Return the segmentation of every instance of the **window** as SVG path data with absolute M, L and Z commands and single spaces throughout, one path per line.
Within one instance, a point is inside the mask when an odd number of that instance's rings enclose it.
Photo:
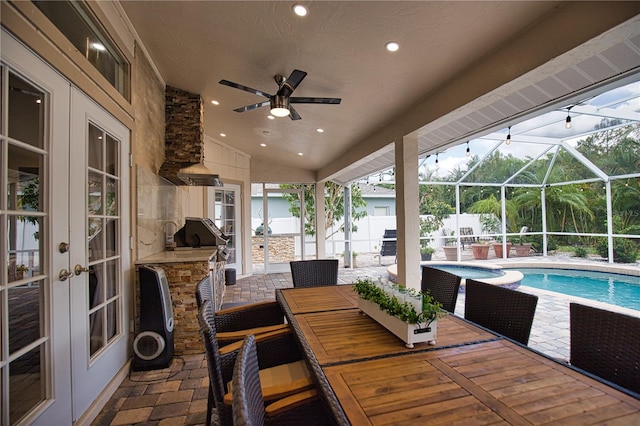
M 129 101 L 130 97 L 129 90 L 130 68 L 128 63 L 103 30 L 86 6 L 81 2 L 59 1 L 32 1 L 35 5 L 68 39 L 108 81 L 120 93 Z
M 375 206 L 374 209 L 374 216 L 388 216 L 389 214 L 389 207 L 387 206 Z

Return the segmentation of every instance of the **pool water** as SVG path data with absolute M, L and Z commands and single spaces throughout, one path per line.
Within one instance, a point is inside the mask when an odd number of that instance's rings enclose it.
M 443 270 L 445 271 L 461 277 L 464 279 L 479 279 L 494 278 L 499 277 L 504 275 L 503 271 L 499 269 L 495 270 L 477 267 L 461 265 L 428 265 L 436 269 Z
M 640 277 L 609 273 L 588 271 L 538 268 L 520 268 L 516 270 L 523 272 L 524 277 L 521 282 L 522 285 L 584 298 L 611 304 L 640 311 Z

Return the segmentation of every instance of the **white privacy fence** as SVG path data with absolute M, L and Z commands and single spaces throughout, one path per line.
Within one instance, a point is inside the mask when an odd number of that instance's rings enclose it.
M 354 222 L 358 230 L 351 233 L 351 251 L 358 253 L 378 253 L 381 247 L 383 236 L 386 229 L 396 229 L 396 216 L 368 216 Z M 300 228 L 300 222 L 298 218 L 274 218 L 269 220 L 268 227 L 273 235 L 286 235 L 299 234 Z M 326 244 L 326 257 L 337 257 L 344 253 L 345 247 L 345 236 L 343 232 L 335 232 L 330 228 L 327 232 L 328 238 Z M 447 230 L 450 237 L 450 232 L 456 230 L 456 220 L 455 215 L 444 220 L 444 224 L 442 228 L 431 235 L 432 240 L 430 245 L 435 248 L 439 248 L 445 244 L 443 229 Z M 458 218 L 459 227 L 472 228 L 474 235 L 481 235 L 480 214 L 460 214 Z M 315 255 L 315 237 L 307 237 L 305 239 L 305 253 L 307 257 Z M 262 224 L 261 218 L 252 218 L 252 231 Z M 301 248 L 296 240 L 296 255 L 301 254 Z M 418 228 L 415 233 L 420 233 Z

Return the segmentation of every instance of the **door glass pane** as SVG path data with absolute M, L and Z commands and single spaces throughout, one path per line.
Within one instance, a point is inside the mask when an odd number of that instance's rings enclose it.
M 118 327 L 117 326 L 118 312 L 118 308 L 117 301 L 114 302 L 109 304 L 108 303 L 106 312 L 107 316 L 107 341 L 111 341 L 117 334 Z
M 118 225 L 119 221 L 115 219 L 106 219 L 105 232 L 105 241 L 106 249 L 104 257 L 111 257 L 117 254 L 117 233 Z
M 9 79 L 8 106 L 9 120 L 8 133 L 9 137 L 39 148 L 44 148 L 44 93 L 16 75 L 10 73 Z
M 104 171 L 109 174 L 116 176 L 120 176 L 119 169 L 119 141 L 107 134 L 106 137 L 106 160 L 105 167 Z
M 93 309 L 104 301 L 104 280 L 105 276 L 103 264 L 100 263 L 89 267 L 89 309 Z
M 99 218 L 89 218 L 88 221 L 88 231 L 89 245 L 88 249 L 89 253 L 88 257 L 90 262 L 96 260 L 101 259 L 103 252 L 103 242 L 102 244 L 103 235 L 102 231 L 103 227 L 103 220 Z
M 36 341 L 42 336 L 41 316 L 43 295 L 40 281 L 27 284 L 13 287 L 8 290 L 9 338 L 9 354 L 14 353 L 19 350 Z
M 117 215 L 118 209 L 118 180 L 111 178 L 106 178 L 106 198 L 105 215 L 109 216 L 113 216 Z
M 105 280 L 106 294 L 106 301 L 112 298 L 118 294 L 118 288 L 117 267 L 118 263 L 116 260 L 112 260 L 105 263 L 105 272 L 106 276 Z
M 44 352 L 42 345 L 36 347 L 11 363 L 10 368 L 9 386 L 10 390 L 9 395 L 9 409 L 10 424 L 14 424 L 40 402 L 45 399 L 44 385 L 41 370 L 42 359 Z
M 93 125 L 89 123 L 88 136 L 88 158 L 89 168 L 100 169 L 103 162 L 102 160 L 103 152 L 103 133 L 100 129 Z
M 89 327 L 90 341 L 90 355 L 93 355 L 104 346 L 103 338 L 102 325 L 102 318 L 103 310 L 101 309 L 89 315 L 89 321 L 90 329 Z
M 96 172 L 89 172 L 88 193 L 88 211 L 89 215 L 97 215 L 102 213 L 103 209 L 102 203 L 103 199 L 102 195 L 103 193 L 103 175 Z

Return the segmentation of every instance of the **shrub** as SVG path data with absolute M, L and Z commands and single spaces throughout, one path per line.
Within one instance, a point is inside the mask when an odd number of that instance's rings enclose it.
M 583 247 L 577 246 L 576 246 L 574 250 L 574 253 L 575 257 L 586 258 L 587 256 L 587 249 Z
M 635 263 L 638 257 L 638 249 L 635 243 L 630 240 L 622 238 L 613 238 L 613 252 L 614 262 L 619 263 Z M 601 239 L 599 243 L 596 245 L 596 249 L 599 255 L 604 258 L 608 258 L 608 245 L 606 239 Z

